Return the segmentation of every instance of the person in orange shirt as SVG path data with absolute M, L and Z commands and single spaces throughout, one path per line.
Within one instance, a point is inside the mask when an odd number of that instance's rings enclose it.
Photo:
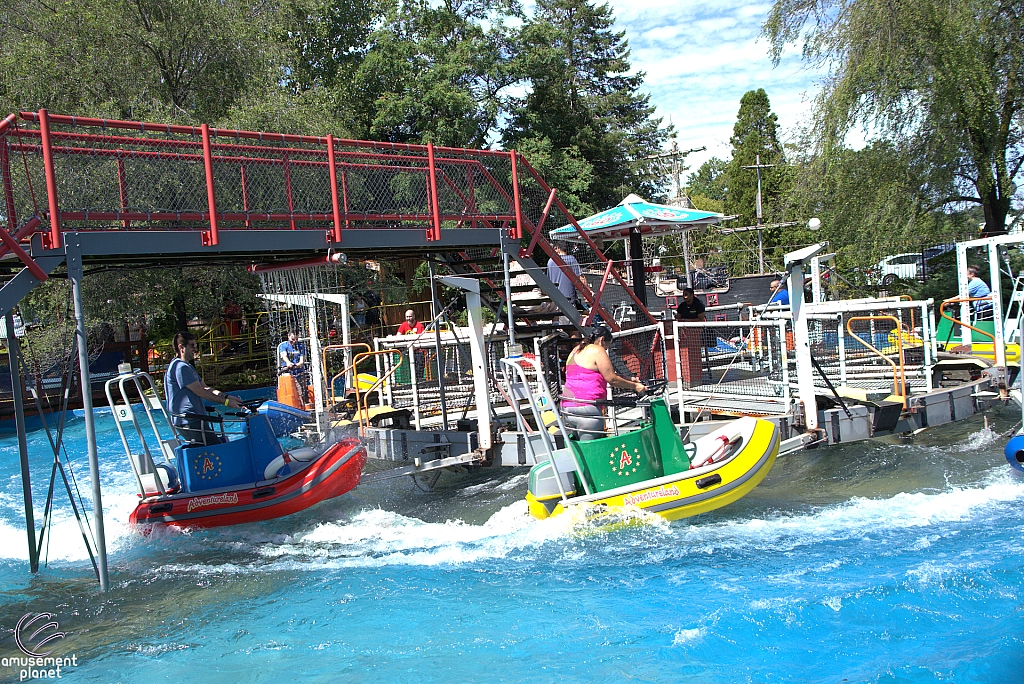
M 422 322 L 417 321 L 416 316 L 414 311 L 410 309 L 405 312 L 405 320 L 400 326 L 398 330 L 398 335 L 414 334 L 418 335 L 423 333 L 425 328 Z

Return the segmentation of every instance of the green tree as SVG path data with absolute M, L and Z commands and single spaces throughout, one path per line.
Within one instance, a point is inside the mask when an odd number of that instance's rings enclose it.
M 332 89 L 352 78 L 369 51 L 371 44 L 368 38 L 385 10 L 387 4 L 381 0 L 285 0 L 282 6 L 281 39 L 286 49 L 288 66 L 286 78 L 290 87 L 296 91 L 305 91 L 319 87 Z
M 269 68 L 267 60 L 272 52 L 265 35 L 276 20 L 272 5 L 235 0 L 211 3 L 200 0 L 87 0 L 77 3 L 46 3 L 35 0 L 14 0 L 0 14 L 0 99 L 6 110 L 47 107 L 52 111 L 136 119 L 146 117 L 193 122 L 212 121 L 225 114 L 238 97 Z
M 588 0 L 538 0 L 534 15 L 524 23 L 518 36 L 517 66 L 528 87 L 525 95 L 512 102 L 509 124 L 503 132 L 504 146 L 522 149 L 550 149 L 574 160 L 584 160 L 593 170 L 588 187 L 573 190 L 586 210 L 601 209 L 619 202 L 626 193 L 635 192 L 651 197 L 662 195 L 665 183 L 656 161 L 650 158 L 667 139 L 668 130 L 661 127 L 647 96 L 638 92 L 645 74 L 630 73 L 629 48 L 623 32 L 614 31 L 611 7 Z
M 710 200 L 724 202 L 729 183 L 728 168 L 728 162 L 716 157 L 712 157 L 703 163 L 696 172 L 689 175 L 687 179 L 687 191 L 690 196 L 702 196 Z
M 933 209 L 921 188 L 928 169 L 927 160 L 915 156 L 916 146 L 903 147 L 887 141 L 876 141 L 859 150 L 844 148 L 827 157 L 811 153 L 801 160 L 790 197 L 792 214 L 801 217 L 818 217 L 822 223 L 821 231 L 810 239 L 828 239 L 841 256 L 845 267 L 869 268 L 887 255 L 902 252 L 918 251 L 925 245 L 951 241 L 968 233 L 972 225 L 976 227 L 978 218 L 969 212 L 953 212 Z
M 514 6 L 507 0 L 447 0 L 441 3 L 418 0 L 403 2 L 391 1 L 368 39 L 367 50 L 349 79 L 337 83 L 336 94 L 342 115 L 359 137 L 397 142 L 426 143 L 473 148 L 486 147 L 495 130 L 502 108 L 502 91 L 515 80 L 507 68 L 511 59 L 504 20 L 511 15 Z
M 779 136 L 777 115 L 772 112 L 768 96 L 763 89 L 749 91 L 742 96 L 732 138 L 732 157 L 725 172 L 729 181 L 724 203 L 726 213 L 738 215 L 736 226 L 752 225 L 756 222 L 757 190 L 757 171 L 747 167 L 756 165 L 759 159 L 761 165 L 773 165 L 760 170 L 761 178 L 763 214 L 766 222 L 781 220 L 787 184 L 788 171 L 782 145 Z
M 922 187 L 934 207 L 982 206 L 988 233 L 1002 233 L 1024 157 L 1021 138 L 1024 131 L 1024 5 L 1018 0 L 919 0 L 911 3 L 885 0 L 775 0 L 764 29 L 777 62 L 787 44 L 798 41 L 804 43 L 804 58 L 813 65 L 830 71 L 815 107 L 816 141 L 826 156 L 839 149 L 847 132 L 857 123 L 887 139 L 915 144 L 928 163 Z

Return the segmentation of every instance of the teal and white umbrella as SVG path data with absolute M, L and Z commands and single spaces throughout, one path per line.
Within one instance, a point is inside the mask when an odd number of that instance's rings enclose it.
M 634 194 L 629 194 L 619 205 L 578 221 L 580 228 L 593 240 L 604 240 L 627 239 L 632 231 L 637 231 L 644 236 L 660 235 L 680 232 L 717 223 L 726 217 L 721 213 L 681 208 L 648 202 Z M 570 224 L 548 232 L 551 240 L 583 241 L 575 227 Z

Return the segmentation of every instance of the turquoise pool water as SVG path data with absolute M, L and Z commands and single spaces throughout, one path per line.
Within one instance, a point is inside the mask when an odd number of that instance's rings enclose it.
M 567 517 L 535 522 L 525 514 L 525 470 L 484 471 L 447 482 L 435 492 L 421 492 L 408 479 L 374 484 L 281 521 L 215 530 L 140 536 L 124 525 L 137 497 L 109 415 L 98 423 L 113 591 L 100 595 L 66 497 L 59 496 L 47 567 L 33 577 L 28 571 L 16 440 L 0 440 L 0 659 L 19 655 L 11 631 L 25 613 L 51 612 L 67 637 L 52 643 L 54 656 L 76 656 L 62 678 L 77 682 L 428 682 L 475 681 L 804 682 L 1011 682 L 1024 680 L 1024 562 L 1022 554 L 1024 483 L 1005 465 L 997 432 L 1008 430 L 1019 414 L 1003 410 L 988 430 L 979 419 L 899 440 L 804 452 L 781 459 L 762 486 L 732 507 L 683 522 L 624 519 L 600 526 Z M 38 520 L 49 473 L 45 433 L 35 432 L 31 446 Z M 69 453 L 83 493 L 89 491 L 82 421 L 69 425 Z M 0 667 L 0 680 L 19 680 L 19 667 Z

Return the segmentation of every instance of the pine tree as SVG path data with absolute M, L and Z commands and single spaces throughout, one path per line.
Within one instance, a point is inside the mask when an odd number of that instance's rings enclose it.
M 786 162 L 782 146 L 778 136 L 778 116 L 772 112 L 768 96 L 763 88 L 743 94 L 731 141 L 733 152 L 727 171 L 729 182 L 725 200 L 725 213 L 738 215 L 735 225 L 752 225 L 756 222 L 757 174 L 755 169 L 743 168 L 755 165 L 759 158 L 762 165 L 775 165 L 771 168 L 761 169 L 762 203 L 765 222 L 781 219 L 782 202 L 787 178 Z
M 602 209 L 615 204 L 631 191 L 651 197 L 663 194 L 663 181 L 649 156 L 660 148 L 669 134 L 655 114 L 647 96 L 638 92 L 645 74 L 630 74 L 629 49 L 623 33 L 613 30 L 614 17 L 608 5 L 585 0 L 538 0 L 535 14 L 525 22 L 518 37 L 518 66 L 529 87 L 528 94 L 512 103 L 510 122 L 502 135 L 505 148 L 548 150 L 550 155 L 571 161 L 574 167 L 593 170 L 589 185 L 576 188 L 580 211 Z

